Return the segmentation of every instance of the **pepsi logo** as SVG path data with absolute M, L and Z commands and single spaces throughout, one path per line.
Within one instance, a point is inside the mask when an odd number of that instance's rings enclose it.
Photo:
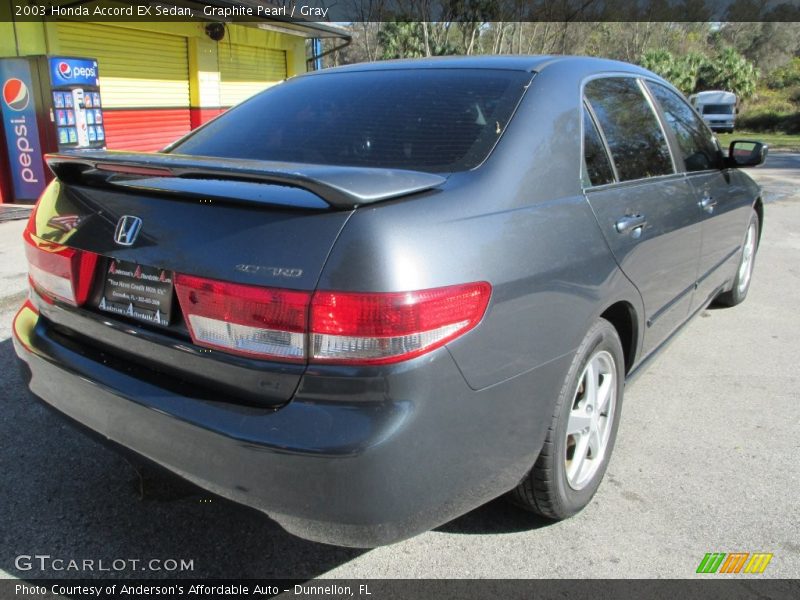
M 14 111 L 22 111 L 27 108 L 30 98 L 29 90 L 22 80 L 15 78 L 10 78 L 3 84 L 3 98 L 7 106 Z
M 78 63 L 62 60 L 55 63 L 54 74 L 57 78 L 63 81 L 86 79 L 97 79 L 97 72 L 96 63 L 92 66 L 81 66 L 87 61 L 82 61 Z

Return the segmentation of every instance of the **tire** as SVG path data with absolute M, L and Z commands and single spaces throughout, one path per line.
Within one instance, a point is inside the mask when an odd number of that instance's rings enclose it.
M 753 209 L 745 236 L 739 261 L 737 265 L 737 269 L 731 289 L 721 294 L 715 299 L 714 304 L 726 307 L 733 307 L 743 302 L 747 296 L 752 278 L 752 274 L 759 243 L 759 219 L 757 213 Z
M 543 447 L 531 471 L 511 494 L 512 502 L 549 519 L 560 520 L 576 514 L 588 504 L 598 488 L 606 470 L 615 442 L 621 411 L 624 388 L 624 356 L 619 337 L 614 327 L 604 319 L 600 319 L 591 328 L 580 345 L 561 389 Z M 598 382 L 595 398 L 602 407 L 598 411 L 591 399 L 588 382 L 590 378 Z M 575 462 L 582 449 L 584 458 L 581 463 Z M 605 405 L 602 401 L 604 388 L 607 392 Z

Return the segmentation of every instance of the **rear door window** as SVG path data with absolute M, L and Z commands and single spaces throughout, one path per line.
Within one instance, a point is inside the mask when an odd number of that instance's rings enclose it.
M 629 77 L 619 77 L 590 80 L 585 87 L 585 95 L 598 119 L 598 124 L 604 133 L 620 180 L 626 181 L 674 173 L 674 170 L 668 145 L 655 113 L 636 80 Z
M 588 109 L 584 104 L 583 111 L 584 143 L 584 160 L 583 183 L 586 187 L 606 184 L 614 181 L 614 173 L 602 139 Z
M 710 131 L 702 119 L 694 112 L 686 101 L 681 98 L 674 92 L 663 85 L 648 81 L 646 84 L 660 106 L 667 124 L 674 134 L 681 151 L 687 171 L 699 171 L 719 168 L 721 158 L 718 148 Z

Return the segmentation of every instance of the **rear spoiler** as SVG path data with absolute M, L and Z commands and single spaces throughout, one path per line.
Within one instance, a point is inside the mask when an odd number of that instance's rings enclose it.
M 246 192 L 247 199 L 230 193 L 235 189 L 241 194 L 241 188 L 210 185 L 211 181 L 218 183 L 222 181 L 275 184 L 304 189 L 322 198 L 333 208 L 346 209 L 409 195 L 438 187 L 446 181 L 445 177 L 430 173 L 397 169 L 350 167 L 221 158 L 160 153 L 147 153 L 112 151 L 77 151 L 45 155 L 47 163 L 56 176 L 65 181 L 100 180 L 107 184 L 164 193 L 197 195 L 260 201 L 257 194 Z

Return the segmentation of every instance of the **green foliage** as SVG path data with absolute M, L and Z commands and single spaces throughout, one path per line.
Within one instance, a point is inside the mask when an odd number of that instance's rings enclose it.
M 759 132 L 769 132 L 800 133 L 800 108 L 797 103 L 800 99 L 800 87 L 777 90 L 770 89 L 765 87 L 759 90 L 758 98 L 745 104 L 737 119 L 737 126 Z
M 752 101 L 747 104 L 748 110 L 757 110 L 779 114 L 784 113 L 789 113 L 795 111 L 797 107 L 788 95 L 788 90 L 776 92 L 772 90 L 764 89 L 760 91 L 758 98 Z
M 669 78 L 669 74 L 673 71 L 675 63 L 675 59 L 671 52 L 664 50 L 652 50 L 644 53 L 640 62 L 641 66 L 650 70 L 666 78 Z
M 748 130 L 759 132 L 780 132 L 790 134 L 796 134 L 800 133 L 800 114 L 796 111 L 785 113 L 772 111 L 767 109 L 757 108 L 745 112 L 739 115 L 737 119 L 737 127 Z
M 732 47 L 724 47 L 716 58 L 705 62 L 698 70 L 696 87 L 696 91 L 715 89 L 725 90 L 735 93 L 741 101 L 755 96 L 759 73 L 754 65 Z
M 702 55 L 695 53 L 690 53 L 678 59 L 668 50 L 659 49 L 645 52 L 640 61 L 641 65 L 669 81 L 685 94 L 691 94 L 695 89 L 699 70 L 708 62 Z
M 795 57 L 787 64 L 772 71 L 766 79 L 766 84 L 770 89 L 777 90 L 800 85 L 800 58 Z
M 385 59 L 414 58 L 455 54 L 456 52 L 452 45 L 447 41 L 447 31 L 443 24 L 437 23 L 392 21 L 383 23 L 377 33 L 377 40 L 381 47 L 380 58 Z
M 419 22 L 385 22 L 377 33 L 377 40 L 382 48 L 380 59 L 417 58 L 422 57 L 426 55 Z
M 796 60 L 795 65 L 789 64 L 778 68 L 769 73 L 764 77 L 758 90 L 758 94 L 742 105 L 737 120 L 737 128 L 749 130 L 759 133 L 769 133 L 792 134 L 800 133 L 800 84 L 790 85 L 794 80 L 793 71 L 799 66 Z

